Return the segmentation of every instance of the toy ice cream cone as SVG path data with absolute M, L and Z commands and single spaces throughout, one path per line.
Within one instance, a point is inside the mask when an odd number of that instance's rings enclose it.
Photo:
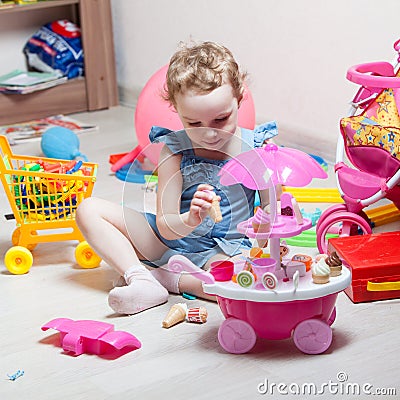
M 325 284 L 329 282 L 329 275 L 318 275 L 312 274 L 312 278 L 314 283 L 319 284 Z
M 338 255 L 334 250 L 325 260 L 326 264 L 330 267 L 330 276 L 333 277 L 341 275 L 342 271 L 342 262 Z
M 184 321 L 186 318 L 187 307 L 186 304 L 182 303 L 178 303 L 174 305 L 173 305 L 165 318 L 162 323 L 163 328 L 168 328 L 179 323 L 180 322 Z
M 190 322 L 201 323 L 205 323 L 207 319 L 208 315 L 208 313 L 205 307 L 199 306 L 201 307 L 190 308 L 188 309 L 187 314 L 187 321 Z
M 209 211 L 209 214 L 215 223 L 218 223 L 222 221 L 222 215 L 220 207 L 219 200 L 217 196 L 213 196 L 215 197 L 212 199 L 211 207 Z
M 270 222 L 270 218 L 268 214 L 264 212 L 261 208 L 258 208 L 252 220 L 252 225 L 254 232 L 259 233 L 266 233 L 270 231 L 271 226 Z
M 319 260 L 318 261 L 313 263 L 311 267 L 312 275 L 313 282 L 317 284 L 325 284 L 329 282 L 330 270 L 329 266 L 325 263 L 325 258 L 319 258 Z

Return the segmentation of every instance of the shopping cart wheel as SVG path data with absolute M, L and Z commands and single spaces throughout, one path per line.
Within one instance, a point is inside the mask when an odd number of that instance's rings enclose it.
M 75 250 L 75 258 L 79 266 L 86 269 L 96 268 L 100 265 L 101 259 L 94 251 L 86 241 L 81 241 L 78 245 Z
M 221 325 L 218 331 L 218 338 L 219 342 L 223 349 L 230 353 L 237 354 L 241 354 L 245 353 L 249 351 L 254 347 L 257 337 L 254 330 L 250 324 L 245 321 L 234 318 L 227 318 Z
M 328 349 L 332 341 L 332 330 L 328 324 L 318 319 L 311 319 L 300 322 L 297 326 L 294 331 L 293 338 L 294 342 L 298 349 L 307 354 L 318 354 L 322 353 Z
M 6 267 L 11 273 L 16 274 L 23 274 L 27 273 L 30 269 L 33 263 L 33 257 L 31 252 L 27 248 L 20 246 L 14 246 L 9 249 L 6 253 L 4 259 L 4 263 Z
M 21 237 L 21 231 L 19 227 L 15 229 L 12 235 L 12 242 L 13 246 L 15 246 L 19 245 L 20 235 Z M 26 246 L 25 246 L 28 250 L 32 251 L 37 245 L 37 243 L 32 243 L 34 244 L 29 244 Z M 33 235 L 37 235 L 37 233 L 36 231 L 32 231 L 31 234 Z
M 327 234 L 330 233 L 337 233 L 340 237 L 349 236 L 360 230 L 364 234 L 369 234 L 373 232 L 368 222 L 363 217 L 351 212 L 335 212 L 325 219 L 318 228 L 317 233 L 317 245 L 320 253 L 326 253 L 328 245 Z

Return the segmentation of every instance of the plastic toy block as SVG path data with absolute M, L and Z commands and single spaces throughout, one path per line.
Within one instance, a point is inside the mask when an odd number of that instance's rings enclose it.
M 378 226 L 393 222 L 400 220 L 400 210 L 393 204 L 389 204 L 381 206 L 365 211 L 368 217 L 374 224 L 374 226 Z
M 303 188 L 291 187 L 283 186 L 283 192 L 289 192 L 295 197 L 298 202 L 307 202 L 318 203 L 322 202 L 333 203 L 344 203 L 337 188 Z
M 137 349 L 141 348 L 141 342 L 135 336 L 123 331 L 114 331 L 114 325 L 104 322 L 89 320 L 79 320 L 75 321 L 67 318 L 59 318 L 49 321 L 40 328 L 45 331 L 51 328 L 60 331 L 61 345 L 64 351 L 69 352 L 76 356 L 84 353 L 95 354 L 109 354 L 116 353 L 124 349 L 125 353 Z

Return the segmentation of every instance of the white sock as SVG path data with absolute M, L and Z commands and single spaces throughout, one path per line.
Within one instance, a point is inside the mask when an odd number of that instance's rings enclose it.
M 176 294 L 180 294 L 179 286 L 179 282 L 181 275 L 181 273 L 175 273 L 161 267 L 151 270 L 152 275 L 162 286 L 168 290 L 168 292 Z
M 155 306 L 162 304 L 168 300 L 168 292 L 152 275 L 143 265 L 138 265 L 130 268 L 125 272 L 124 276 L 127 286 L 120 287 L 116 287 L 109 292 L 108 302 L 110 306 L 116 313 L 123 314 L 134 314 Z

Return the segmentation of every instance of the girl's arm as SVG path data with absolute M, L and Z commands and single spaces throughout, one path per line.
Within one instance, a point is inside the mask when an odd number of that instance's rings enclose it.
M 202 221 L 207 214 L 211 205 L 212 195 L 206 192 L 206 190 L 213 190 L 212 186 L 205 184 L 200 184 L 191 201 L 190 211 L 180 214 L 180 203 L 182 191 L 182 176 L 180 168 L 181 159 L 181 155 L 172 154 L 168 147 L 164 146 L 161 152 L 158 169 L 157 211 L 157 226 L 161 234 L 165 239 L 172 240 L 184 237 L 191 233 Z

